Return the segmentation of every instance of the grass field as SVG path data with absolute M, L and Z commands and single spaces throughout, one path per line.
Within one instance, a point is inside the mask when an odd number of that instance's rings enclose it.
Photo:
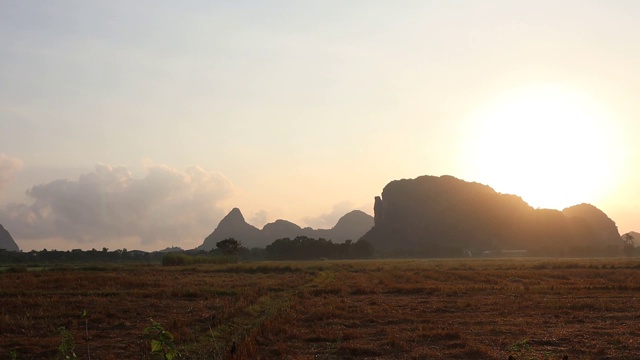
M 0 274 L 0 359 L 54 359 L 63 340 L 58 330 L 63 325 L 72 336 L 75 354 L 83 359 L 152 359 L 151 342 L 144 330 L 155 321 L 174 336 L 172 341 L 184 359 L 505 359 L 510 355 L 518 359 L 561 359 L 565 354 L 570 359 L 638 359 L 640 355 L 640 262 L 626 259 L 591 259 L 559 260 L 523 259 L 398 260 L 250 263 L 231 265 L 203 265 L 187 267 L 135 266 L 113 266 L 65 268 L 55 267 L 38 271 L 5 271 Z

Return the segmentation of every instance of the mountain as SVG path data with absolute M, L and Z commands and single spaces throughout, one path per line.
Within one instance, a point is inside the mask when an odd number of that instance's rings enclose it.
M 4 249 L 10 251 L 20 251 L 18 246 L 8 231 L 0 224 L 0 249 Z
M 332 229 L 321 229 L 315 230 L 315 233 L 308 237 L 331 239 L 335 241 L 342 242 L 346 240 L 358 240 L 365 233 L 373 227 L 374 223 L 373 217 L 359 210 L 354 210 L 341 217 Z
M 487 185 L 464 181 L 451 176 L 423 176 L 418 178 L 392 181 L 384 187 L 381 197 L 374 198 L 375 226 L 363 236 L 378 250 L 417 250 L 435 246 L 450 246 L 473 250 L 504 249 L 534 249 L 586 245 L 604 246 L 621 244 L 620 236 L 614 222 L 593 205 L 581 204 L 561 211 L 548 209 L 534 209 L 518 196 L 498 193 Z
M 234 238 L 242 242 L 245 247 L 262 247 L 268 244 L 261 244 L 263 237 L 260 230 L 246 222 L 241 212 L 238 208 L 233 208 L 231 212 L 224 217 L 214 231 L 210 235 L 206 237 L 202 245 L 196 248 L 200 250 L 210 250 L 216 248 L 216 243 L 228 238 Z
M 562 210 L 562 213 L 572 221 L 579 222 L 578 229 L 589 230 L 582 234 L 580 240 L 581 244 L 590 245 L 620 245 L 620 239 L 621 237 L 615 224 L 605 213 L 596 207 L 590 204 L 580 204 Z
M 174 246 L 173 246 L 160 250 L 154 252 L 167 253 L 176 252 L 180 252 L 184 251 L 182 248 Z
M 280 219 L 265 225 L 261 230 L 247 223 L 239 209 L 235 208 L 224 217 L 212 233 L 206 237 L 202 245 L 196 249 L 201 250 L 210 250 L 215 248 L 217 242 L 231 237 L 242 242 L 243 246 L 248 248 L 259 247 L 264 247 L 281 238 L 294 238 L 298 236 L 306 236 L 312 238 L 323 238 L 337 242 L 342 242 L 346 240 L 357 240 L 366 232 L 373 227 L 373 217 L 361 211 L 357 210 L 348 213 L 338 220 L 337 224 L 331 229 L 321 229 L 303 228 L 289 221 Z
M 308 236 L 310 228 L 303 229 L 299 226 L 291 222 L 285 220 L 279 219 L 272 223 L 269 223 L 264 226 L 261 232 L 261 236 L 264 238 L 273 240 L 288 237 L 292 238 L 291 234 L 295 234 L 300 235 Z

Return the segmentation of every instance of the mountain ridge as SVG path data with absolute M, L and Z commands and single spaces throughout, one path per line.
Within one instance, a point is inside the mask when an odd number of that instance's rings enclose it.
M 242 242 L 244 247 L 263 247 L 280 238 L 294 238 L 298 236 L 305 236 L 313 238 L 323 238 L 337 242 L 342 242 L 346 240 L 357 240 L 372 227 L 374 222 L 373 217 L 359 210 L 354 210 L 341 217 L 332 229 L 313 229 L 309 227 L 303 228 L 288 220 L 280 219 L 265 225 L 260 229 L 247 223 L 239 208 L 233 208 L 220 222 L 213 232 L 205 238 L 203 244 L 197 247 L 196 250 L 213 250 L 218 242 L 231 237 Z

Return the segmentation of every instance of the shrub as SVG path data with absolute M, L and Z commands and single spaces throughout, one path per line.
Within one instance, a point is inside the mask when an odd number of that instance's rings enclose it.
M 199 264 L 223 264 L 236 263 L 238 259 L 234 256 L 195 256 L 189 255 L 182 253 L 166 253 L 162 258 L 162 266 L 185 266 Z
M 151 354 L 165 360 L 171 360 L 180 358 L 180 354 L 177 350 L 173 341 L 173 336 L 170 332 L 166 330 L 158 323 L 152 320 L 152 325 L 145 329 L 145 333 L 151 341 Z

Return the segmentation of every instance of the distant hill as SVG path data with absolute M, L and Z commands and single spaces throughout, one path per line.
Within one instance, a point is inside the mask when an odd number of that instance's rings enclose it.
M 576 234 L 579 238 L 579 244 L 600 246 L 605 245 L 621 245 L 621 238 L 615 222 L 611 219 L 602 211 L 596 207 L 590 204 L 580 204 L 565 209 L 561 212 L 568 218 L 568 221 L 573 222 L 574 229 L 581 232 Z
M 8 251 L 20 251 L 19 247 L 18 246 L 8 231 L 0 224 L 0 249 L 4 249 Z
M 615 223 L 596 207 L 586 204 L 577 205 L 563 210 L 534 209 L 518 196 L 498 193 L 487 185 L 464 181 L 451 176 L 424 176 L 414 179 L 406 179 L 393 181 L 384 187 L 381 197 L 375 197 L 375 226 L 362 237 L 372 243 L 377 250 L 405 250 L 422 249 L 432 246 L 454 246 L 471 250 L 552 248 L 585 245 L 605 246 L 610 245 L 621 245 L 621 240 Z
M 184 251 L 181 247 L 173 246 L 160 250 L 156 251 L 157 252 L 163 253 L 180 252 Z
M 264 247 L 281 238 L 294 238 L 298 236 L 305 236 L 313 238 L 323 238 L 337 242 L 342 242 L 346 240 L 357 240 L 373 226 L 373 217 L 361 211 L 357 210 L 348 213 L 338 220 L 337 224 L 331 229 L 321 229 L 303 228 L 291 222 L 282 219 L 266 224 L 261 230 L 246 222 L 239 208 L 235 208 L 224 217 L 212 233 L 206 237 L 202 245 L 196 249 L 201 250 L 210 250 L 215 248 L 217 242 L 231 237 L 242 242 L 244 246 L 249 248 L 258 247 Z

